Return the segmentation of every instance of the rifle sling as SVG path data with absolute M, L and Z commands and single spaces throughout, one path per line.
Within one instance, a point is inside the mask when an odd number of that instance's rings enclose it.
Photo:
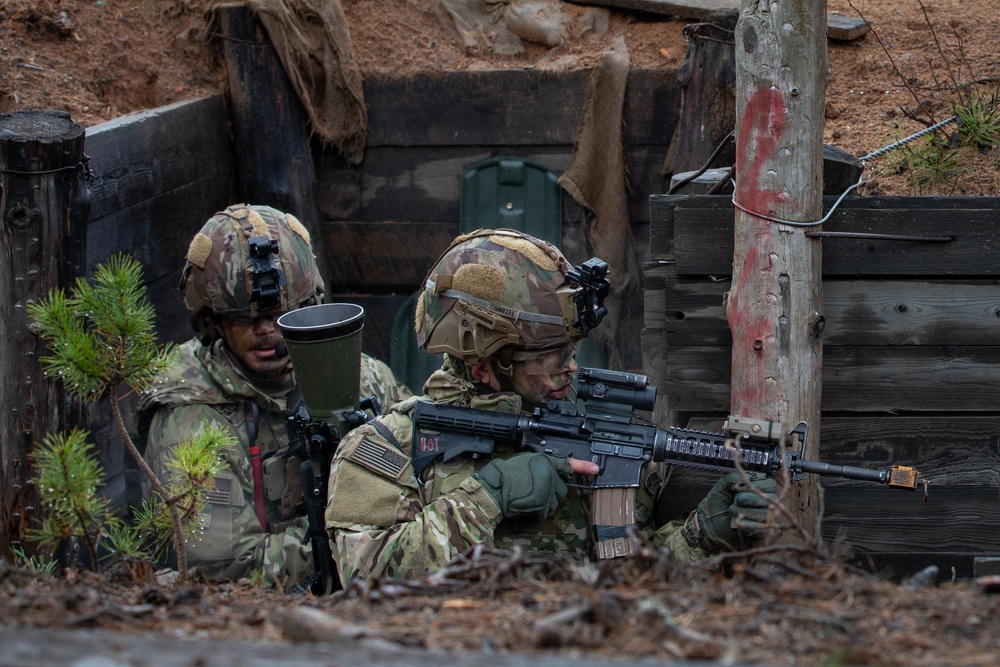
M 401 445 L 387 426 L 380 422 L 376 419 L 368 422 L 382 437 L 398 450 L 402 451 Z

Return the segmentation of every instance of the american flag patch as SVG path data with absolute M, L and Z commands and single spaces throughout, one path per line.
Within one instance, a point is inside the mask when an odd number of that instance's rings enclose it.
M 394 478 L 398 476 L 408 462 L 408 459 L 399 453 L 390 449 L 384 445 L 364 438 L 349 458 L 376 472 L 386 474 Z
M 227 505 L 231 504 L 231 494 L 232 478 L 215 477 L 213 481 L 215 486 L 207 495 L 207 502 L 211 504 L 216 504 Z

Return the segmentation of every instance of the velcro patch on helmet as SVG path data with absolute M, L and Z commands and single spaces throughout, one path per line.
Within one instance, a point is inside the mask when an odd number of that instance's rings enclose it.
M 450 248 L 461 244 L 470 239 L 475 237 L 483 231 L 482 229 L 479 229 L 465 234 L 461 234 L 454 239 L 449 247 Z
M 286 220 L 289 227 L 293 232 L 303 239 L 306 244 L 311 244 L 311 240 L 309 232 L 305 227 L 294 215 L 286 213 Z
M 540 268 L 546 271 L 553 272 L 559 270 L 559 265 L 556 259 L 541 247 L 524 237 L 495 234 L 489 238 L 492 242 L 522 255 L 530 260 Z
M 489 301 L 498 301 L 503 298 L 505 287 L 505 275 L 495 267 L 483 264 L 464 264 L 456 270 L 452 283 L 453 289 Z
M 247 218 L 247 220 L 253 228 L 254 236 L 263 236 L 271 239 L 271 234 L 263 217 L 256 211 L 250 208 Z
M 419 334 L 422 330 L 425 311 L 424 296 L 425 291 L 421 291 L 417 301 L 415 313 L 415 332 Z
M 187 253 L 187 260 L 200 269 L 204 269 L 213 247 L 213 242 L 210 237 L 200 232 L 198 232 L 192 240 Z

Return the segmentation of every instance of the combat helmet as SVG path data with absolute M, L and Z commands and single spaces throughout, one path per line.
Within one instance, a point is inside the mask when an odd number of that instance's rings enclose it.
M 276 316 L 284 312 L 320 302 L 324 291 L 324 284 L 313 255 L 309 233 L 296 217 L 267 206 L 238 204 L 217 213 L 205 223 L 190 243 L 180 285 L 196 336 L 207 346 L 222 336 L 220 316 L 250 319 L 268 315 Z
M 446 353 L 473 365 L 499 353 L 501 366 L 509 367 L 512 352 L 557 349 L 579 341 L 598 325 L 608 310 L 602 303 L 610 288 L 607 264 L 596 257 L 574 268 L 554 245 L 521 232 L 508 229 L 481 229 L 457 238 L 437 261 L 426 277 L 417 305 L 415 323 L 418 344 L 432 354 Z

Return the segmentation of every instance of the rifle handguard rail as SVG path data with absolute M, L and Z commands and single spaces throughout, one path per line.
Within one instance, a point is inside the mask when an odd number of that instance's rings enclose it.
M 590 479 L 594 517 L 593 535 L 599 559 L 631 555 L 636 550 L 634 515 L 620 510 L 634 505 L 635 490 L 641 484 L 644 465 L 652 462 L 729 472 L 739 468 L 752 479 L 762 474 L 773 476 L 786 469 L 793 481 L 812 473 L 881 483 L 893 488 L 915 489 L 924 482 L 913 467 L 897 466 L 882 470 L 836 465 L 804 459 L 808 427 L 803 421 L 787 432 L 778 424 L 731 417 L 736 428 L 729 435 L 674 427 L 665 430 L 635 415 L 636 410 L 651 410 L 655 404 L 656 388 L 649 386 L 647 376 L 583 367 L 577 375 L 578 397 L 587 405 L 582 415 L 574 401 L 553 401 L 529 414 L 511 414 L 418 401 L 413 412 L 412 467 L 418 478 L 438 457 L 447 462 L 461 456 L 490 457 L 497 442 L 515 443 L 524 450 L 591 461 L 599 466 L 599 473 Z M 802 442 L 799 450 L 784 446 L 797 438 Z

